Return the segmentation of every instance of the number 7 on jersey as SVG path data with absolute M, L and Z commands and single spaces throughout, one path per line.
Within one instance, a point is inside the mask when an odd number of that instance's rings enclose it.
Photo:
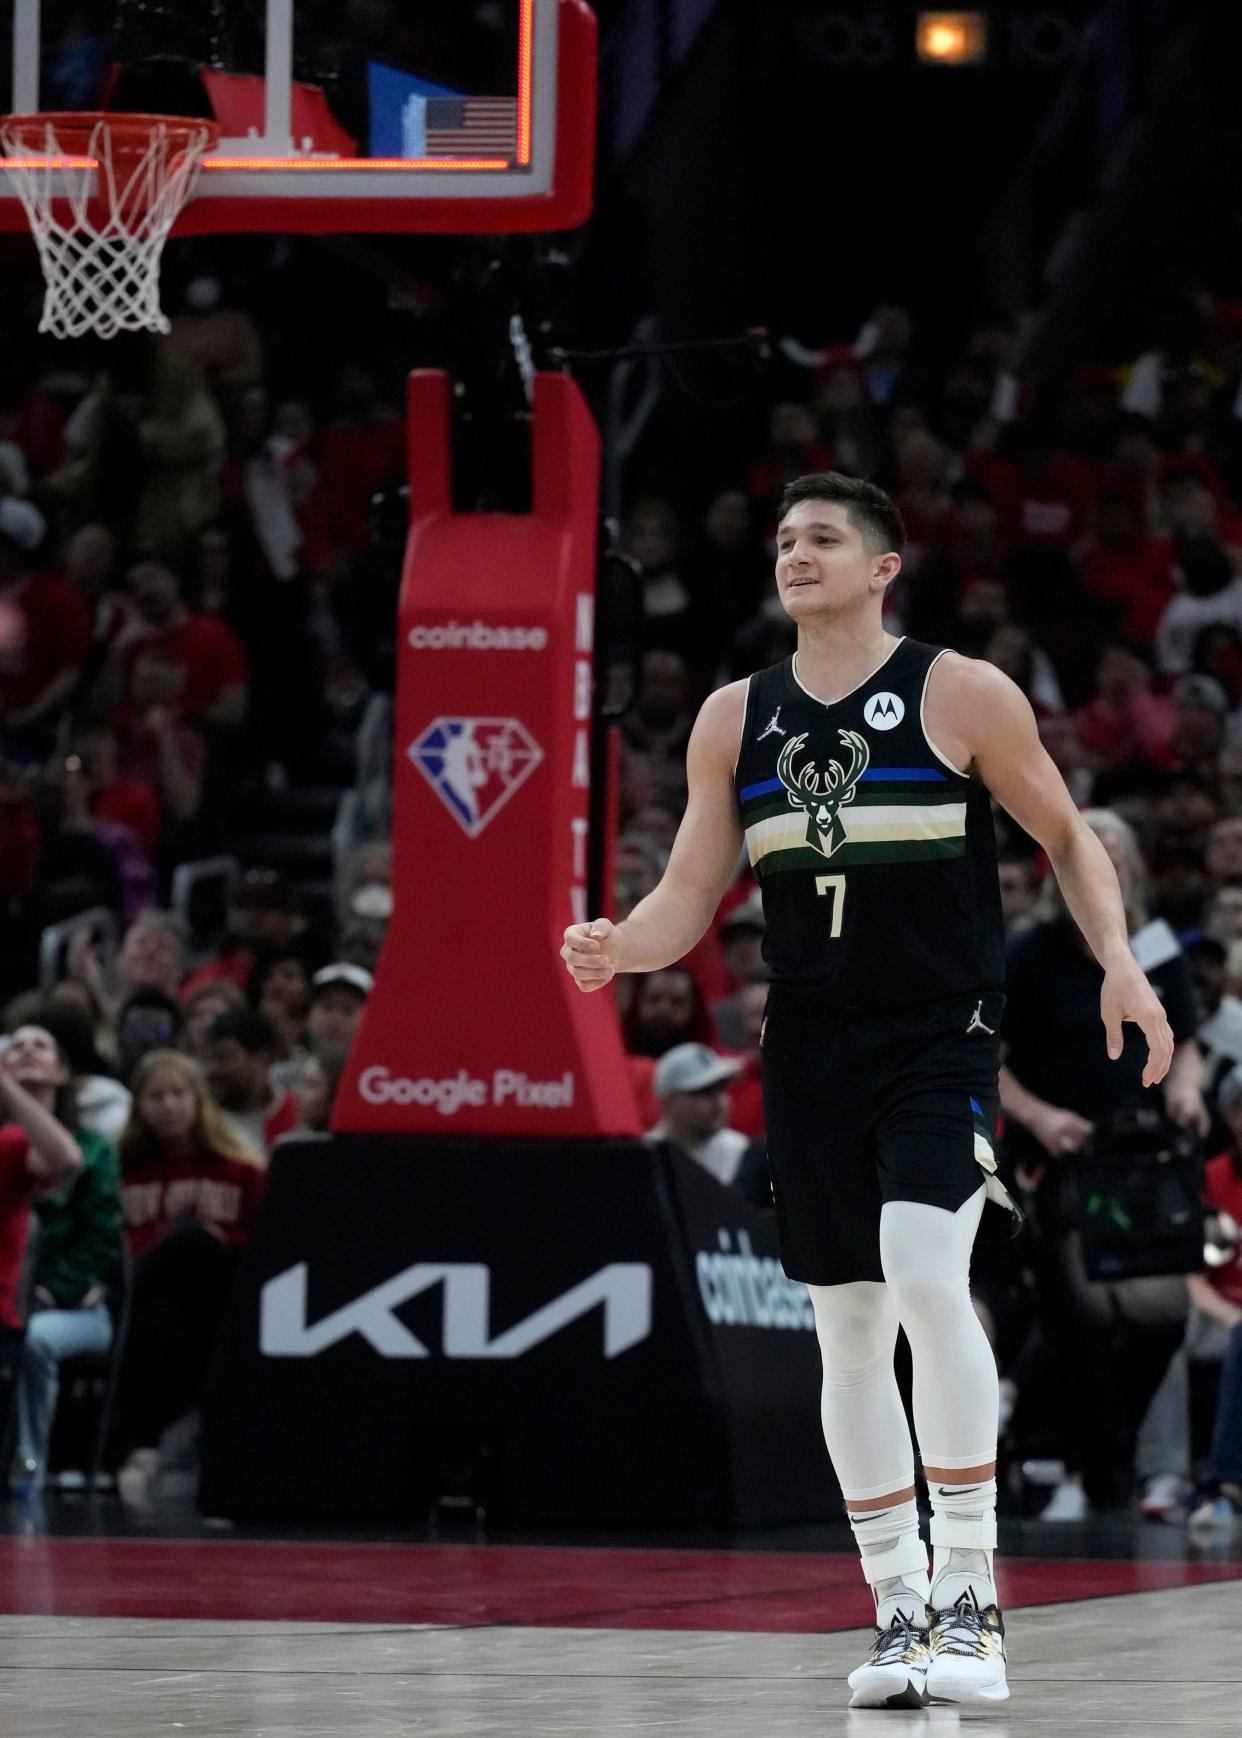
M 837 939 L 842 935 L 843 912 L 845 894 L 846 878 L 844 874 L 817 876 L 815 880 L 817 894 L 832 897 L 832 909 L 829 935 L 831 939 Z

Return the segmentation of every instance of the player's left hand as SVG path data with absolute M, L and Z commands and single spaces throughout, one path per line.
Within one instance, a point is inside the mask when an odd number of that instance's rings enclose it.
M 1101 993 L 1101 1017 L 1105 1026 L 1109 1057 L 1114 1060 L 1120 1057 L 1123 1047 L 1122 1022 L 1129 1021 L 1139 1025 L 1147 1041 L 1148 1055 L 1142 1081 L 1144 1087 L 1156 1084 L 1166 1076 L 1172 1060 L 1174 1040 L 1163 1006 L 1146 976 L 1132 957 L 1116 962 L 1106 971 Z

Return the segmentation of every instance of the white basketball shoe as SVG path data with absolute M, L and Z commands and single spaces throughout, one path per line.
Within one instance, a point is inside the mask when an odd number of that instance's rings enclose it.
M 949 1608 L 938 1610 L 928 1606 L 930 1663 L 924 1683 L 929 1699 L 967 1704 L 999 1702 L 1008 1699 L 1003 1617 L 995 1603 L 981 1609 L 970 1587 Z
M 921 1709 L 927 1705 L 928 1698 L 924 1688 L 930 1661 L 928 1630 L 900 1611 L 886 1629 L 877 1628 L 874 1642 L 864 1662 L 849 1675 L 847 1681 L 853 1693 L 849 1706 L 853 1708 Z

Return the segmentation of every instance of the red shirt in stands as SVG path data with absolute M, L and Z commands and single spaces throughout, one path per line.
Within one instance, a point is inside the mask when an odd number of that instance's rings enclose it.
M 1173 547 L 1170 540 L 1139 536 L 1120 546 L 1091 542 L 1082 554 L 1080 568 L 1084 584 L 1099 598 L 1120 608 L 1119 629 L 1123 635 L 1150 647 L 1165 607 L 1176 591 L 1173 575 Z
M 112 721 L 117 737 L 121 776 L 143 784 L 155 791 L 159 791 L 161 778 L 161 752 L 159 735 L 153 726 L 128 702 L 123 702 L 118 708 Z M 205 739 L 198 727 L 182 722 L 173 725 L 173 734 L 179 757 L 193 781 L 201 785 L 205 770 L 207 755 Z
M 292 1091 L 286 1089 L 277 1099 L 264 1122 L 264 1149 L 269 1156 L 276 1141 L 282 1136 L 294 1132 L 298 1125 L 299 1117 L 297 1101 Z
M 165 1158 L 154 1164 L 127 1165 L 122 1180 L 122 1204 L 131 1247 L 136 1258 L 144 1254 L 170 1227 L 196 1219 L 218 1233 L 231 1248 L 240 1248 L 248 1238 L 253 1227 L 262 1193 L 264 1173 L 258 1164 L 239 1159 L 180 1155 Z
M 312 543 L 318 545 L 328 538 L 335 548 L 358 554 L 368 546 L 371 498 L 386 484 L 405 477 L 405 429 L 402 420 L 383 418 L 354 427 L 331 423 L 319 435 L 315 455 L 318 478 L 314 495 L 301 512 L 304 530 L 313 525 Z
M 1228 1214 L 1238 1226 L 1242 1226 L 1242 1172 L 1238 1168 L 1239 1162 L 1231 1151 L 1226 1151 L 1208 1162 L 1205 1171 L 1206 1198 L 1212 1206 Z M 1242 1238 L 1235 1247 L 1233 1260 L 1220 1267 L 1207 1270 L 1207 1276 L 1214 1287 L 1229 1301 L 1242 1309 Z
M 1041 466 L 1021 465 L 989 454 L 967 459 L 967 470 L 979 478 L 999 510 L 1005 537 L 1028 545 L 1068 548 L 1081 534 L 1087 511 L 1099 491 L 1099 468 L 1091 461 L 1071 454 L 1057 452 Z
M 244 947 L 233 949 L 202 965 L 189 975 L 183 984 L 180 992 L 183 1000 L 205 983 L 225 980 L 245 992 L 254 968 L 256 957 L 253 951 Z
M 80 671 L 84 666 L 90 646 L 91 630 L 89 612 L 79 593 L 63 581 L 49 574 L 33 574 L 10 596 L 25 620 L 24 644 L 5 655 L 0 665 L 0 697 L 6 710 L 19 712 L 36 700 L 54 678 L 67 671 Z
M 37 1186 L 28 1169 L 29 1137 L 19 1124 L 0 1125 L 0 1326 L 20 1331 L 23 1323 L 19 1307 L 19 1294 L 29 1231 L 30 1203 Z
M 245 652 L 236 634 L 225 622 L 206 614 L 190 614 L 175 627 L 150 632 L 136 641 L 129 655 L 129 669 L 146 652 L 153 652 L 182 670 L 183 683 L 175 704 L 178 711 L 191 717 L 200 715 L 211 708 L 227 688 L 248 683 L 249 675 Z
M 158 844 L 162 824 L 161 807 L 155 792 L 145 781 L 119 774 L 110 784 L 96 792 L 91 800 L 91 811 L 99 819 L 128 826 L 148 854 L 153 854 Z
M 743 1072 L 729 1082 L 730 1096 L 729 1126 L 753 1139 L 765 1135 L 765 1125 L 759 1057 L 755 1054 L 746 1053 L 735 1058 L 744 1063 Z

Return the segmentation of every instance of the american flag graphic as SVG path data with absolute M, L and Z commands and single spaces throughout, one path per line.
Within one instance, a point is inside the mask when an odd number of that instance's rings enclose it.
M 426 106 L 426 155 L 431 158 L 477 156 L 510 158 L 516 154 L 517 103 L 515 98 L 464 97 L 428 99 Z

